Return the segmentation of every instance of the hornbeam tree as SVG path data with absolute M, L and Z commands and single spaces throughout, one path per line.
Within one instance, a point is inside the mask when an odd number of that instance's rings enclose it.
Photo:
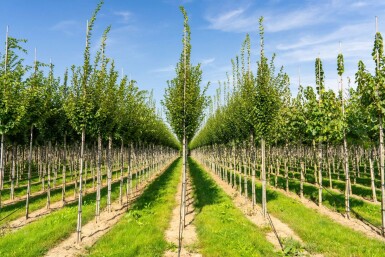
M 16 135 L 21 126 L 26 113 L 26 108 L 24 98 L 24 90 L 25 84 L 23 78 L 27 71 L 26 67 L 23 64 L 24 59 L 19 56 L 18 53 L 27 53 L 25 49 L 20 45 L 26 42 L 26 40 L 18 39 L 8 36 L 8 27 L 7 27 L 5 47 L 5 53 L 2 57 L 2 61 L 0 69 L 0 133 L 1 137 L 0 152 L 0 209 L 1 207 L 1 196 L 4 182 L 5 136 L 8 135 Z
M 207 103 L 207 99 L 204 95 L 205 91 L 201 92 L 200 86 L 202 78 L 202 72 L 199 63 L 196 67 L 191 64 L 191 46 L 190 42 L 191 38 L 191 33 L 188 21 L 188 17 L 184 7 L 179 7 L 184 17 L 183 48 L 179 63 L 176 66 L 176 77 L 169 82 L 165 92 L 163 105 L 166 107 L 166 115 L 167 119 L 178 138 L 182 143 L 183 174 L 182 183 L 181 215 L 179 234 L 179 251 L 181 246 L 181 238 L 183 231 L 185 211 L 186 176 L 187 145 L 196 132 L 203 117 L 203 111 Z
M 81 243 L 82 214 L 82 179 L 83 167 L 84 153 L 86 130 L 87 126 L 92 123 L 92 116 L 94 107 L 90 98 L 90 81 L 92 74 L 92 67 L 90 63 L 91 56 L 90 53 L 90 42 L 91 34 L 97 14 L 100 11 L 103 1 L 101 1 L 96 8 L 88 24 L 87 21 L 86 44 L 84 54 L 84 65 L 80 68 L 72 67 L 72 91 L 69 95 L 65 107 L 70 123 L 77 132 L 81 134 L 80 164 L 79 179 L 78 206 L 77 235 L 77 242 Z
M 375 63 L 375 74 L 373 75 L 368 72 L 363 62 L 359 60 L 358 66 L 358 70 L 356 74 L 356 80 L 358 91 L 361 97 L 361 102 L 369 111 L 374 120 L 378 120 L 376 125 L 379 136 L 379 163 L 381 182 L 381 218 L 382 216 L 381 229 L 382 235 L 385 236 L 385 177 L 384 164 L 385 160 L 384 151 L 384 143 L 383 120 L 385 112 L 385 93 L 384 89 L 385 67 L 385 60 L 382 34 L 377 30 L 377 17 L 376 19 L 376 31 L 372 56 Z

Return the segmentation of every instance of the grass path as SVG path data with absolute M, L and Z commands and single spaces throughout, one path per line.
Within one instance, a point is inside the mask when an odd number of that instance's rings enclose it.
M 34 222 L 29 224 L 18 230 L 0 237 L 0 256 L 18 256 L 29 257 L 42 256 L 51 248 L 56 245 L 62 240 L 68 237 L 76 230 L 77 218 L 77 202 L 74 202 Z M 95 214 L 95 209 L 96 193 L 90 193 L 83 197 L 82 223 L 85 224 L 92 220 Z M 120 180 L 111 185 L 111 200 L 113 201 L 119 198 Z M 100 209 L 106 207 L 107 197 L 107 186 L 101 190 L 101 196 Z M 134 178 L 134 187 L 137 182 Z
M 209 176 L 204 169 L 193 160 L 189 160 L 190 169 L 192 180 L 195 186 L 196 199 L 195 201 L 196 215 L 195 224 L 197 229 L 199 245 L 199 250 L 204 256 L 280 256 L 280 254 L 274 251 L 274 247 L 266 240 L 265 235 L 268 231 L 262 231 L 247 219 L 240 210 L 234 206 L 229 196 L 221 189 L 215 183 Z
M 180 176 L 182 160 L 178 159 L 160 176 L 153 182 L 133 204 L 126 215 L 107 233 L 92 247 L 89 250 L 89 256 L 141 256 L 150 257 L 162 256 L 169 246 L 164 235 L 170 221 L 173 209 L 175 205 L 175 196 Z
M 301 238 L 304 241 L 306 250 L 311 253 L 321 253 L 325 256 L 340 257 L 346 256 L 347 257 L 356 256 L 369 257 L 384 256 L 385 248 L 385 243 L 378 240 L 369 238 L 362 234 L 340 224 L 324 215 L 320 214 L 317 210 L 311 209 L 305 206 L 298 200 L 292 198 L 281 192 L 270 187 L 267 190 L 268 211 L 276 217 L 290 226 Z M 261 186 L 260 182 L 256 182 L 257 203 L 261 203 Z M 251 184 L 249 178 L 248 185 L 249 195 L 251 195 Z M 304 185 L 304 194 L 307 188 Z M 238 184 L 238 173 L 236 181 Z M 242 182 L 244 178 L 242 175 Z

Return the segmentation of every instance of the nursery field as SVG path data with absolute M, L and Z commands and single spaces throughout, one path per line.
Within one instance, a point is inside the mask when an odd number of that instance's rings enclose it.
M 376 16 L 376 28 L 370 65 L 360 60 L 354 74 L 354 83 L 346 74 L 342 44 L 335 56 L 337 81 L 335 88 L 325 76 L 329 59 L 323 64 L 320 56 L 310 65 L 314 72 L 315 85 L 294 85 L 284 67 L 276 67 L 276 54 L 267 57 L 275 43 L 268 40 L 281 30 L 272 28 L 272 18 L 247 19 L 222 29 L 225 34 L 248 21 L 255 23 L 251 34 L 246 34 L 239 53 L 230 62 L 229 71 L 219 68 L 227 80 L 219 82 L 214 94 L 204 70 L 216 67 L 214 57 L 194 66 L 192 54 L 192 31 L 188 14 L 183 6 L 179 7 L 181 14 L 182 47 L 178 62 L 173 67 L 175 77 L 167 79 L 161 106 L 156 103 L 158 90 L 142 90 L 136 81 L 116 67 L 122 63 L 110 56 L 110 47 L 119 47 L 119 34 L 129 33 L 134 42 L 164 28 L 172 29 L 171 23 L 158 23 L 156 28 L 142 30 L 128 24 L 141 18 L 137 13 L 118 11 L 117 3 L 100 1 L 85 26 L 85 47 L 82 55 L 77 53 L 73 60 L 81 59 L 82 64 L 69 65 L 59 77 L 53 63 L 38 60 L 36 48 L 32 64 L 26 47 L 27 41 L 6 27 L 5 50 L 0 53 L 0 256 L 26 257 L 45 256 L 176 256 L 215 257 L 258 256 L 377 257 L 385 256 L 385 159 L 384 136 L 385 96 L 385 59 L 383 41 Z M 61 29 L 67 37 L 77 37 L 78 31 L 68 32 L 65 26 L 80 24 L 74 20 L 66 20 L 48 30 L 53 33 Z M 242 8 L 217 19 L 205 18 L 212 22 L 225 23 L 244 16 Z M 105 23 L 110 14 L 120 17 L 119 30 L 107 25 L 101 34 L 99 20 Z M 147 77 L 164 78 L 159 74 L 169 72 L 170 67 L 157 69 L 143 66 Z M 129 53 L 142 59 L 136 65 L 140 66 L 144 60 L 172 54 L 166 51 L 162 55 L 140 54 L 131 49 Z M 279 45 L 279 49 L 290 51 L 297 45 L 286 47 Z M 299 45 L 312 45 L 307 37 Z M 139 44 L 126 46 L 136 49 L 147 45 Z M 256 27 L 259 44 L 253 42 Z M 121 57 L 127 58 L 124 51 L 117 51 Z M 165 4 L 175 5 L 174 1 L 161 1 Z M 195 4 L 191 1 L 182 1 L 188 6 Z M 352 57 L 352 50 L 348 51 L 348 58 Z

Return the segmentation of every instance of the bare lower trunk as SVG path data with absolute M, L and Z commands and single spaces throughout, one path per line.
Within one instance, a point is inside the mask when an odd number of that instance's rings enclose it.
M 384 144 L 383 125 L 382 116 L 380 113 L 379 118 L 379 128 L 380 144 L 379 149 L 380 161 L 380 165 L 381 185 L 381 198 L 382 196 L 381 203 L 381 211 L 382 223 L 381 227 L 382 235 L 385 236 L 385 186 L 384 167 Z
M 96 199 L 96 205 L 95 216 L 96 222 L 98 221 L 100 214 L 100 205 L 101 191 L 100 193 L 101 187 L 101 164 L 102 146 L 102 141 L 100 133 L 99 132 L 97 139 L 98 142 L 96 143 L 98 144 L 97 149 L 97 180 Z
M 82 130 L 81 141 L 80 163 L 79 180 L 79 184 L 78 203 L 78 210 L 77 229 L 77 243 L 80 243 L 82 239 L 81 240 L 82 220 L 82 184 L 83 164 L 84 155 L 85 137 L 85 129 L 83 126 Z
M 304 176 L 304 172 L 305 166 L 304 168 L 304 163 L 302 160 L 300 164 L 301 166 L 301 172 L 300 176 L 301 174 L 300 181 L 300 197 L 303 198 L 303 192 Z
M 2 199 L 1 199 L 3 187 L 4 175 L 4 164 L 3 166 L 4 160 L 4 134 L 1 134 L 0 151 L 0 210 L 2 206 Z
M 113 137 L 109 136 L 108 141 L 108 156 L 107 160 L 108 164 L 107 181 L 108 192 L 107 197 L 107 211 L 110 212 L 111 212 L 111 190 L 112 172 L 112 164 L 111 160 L 112 148 L 112 138 Z
M 33 125 L 31 126 L 30 135 L 30 143 L 28 161 L 28 180 L 27 189 L 26 206 L 26 219 L 30 218 L 29 217 L 29 201 L 31 190 L 31 171 L 32 153 L 33 135 Z
M 377 202 L 376 190 L 375 183 L 374 171 L 373 164 L 372 156 L 370 156 L 369 161 L 370 174 L 371 180 L 372 199 L 375 202 Z
M 14 186 L 15 178 L 15 167 L 16 151 L 16 147 L 13 143 L 12 148 L 12 160 L 11 177 L 11 187 L 10 196 L 11 200 L 14 200 L 14 190 L 15 184 Z
M 322 194 L 323 190 L 322 181 L 322 144 L 323 143 L 319 142 L 318 149 L 318 172 L 319 180 L 318 182 L 319 186 L 318 201 L 318 205 L 321 206 L 322 204 Z
M 67 157 L 67 151 L 66 140 L 67 132 L 65 131 L 64 137 L 64 141 L 63 158 L 63 164 L 62 177 L 63 175 L 62 182 L 62 203 L 64 206 L 65 202 L 66 186 L 66 175 Z
M 266 176 L 265 157 L 265 140 L 263 137 L 261 140 L 261 152 L 262 160 L 261 171 L 262 189 L 262 212 L 265 219 L 267 216 L 267 208 L 266 189 Z
M 123 151 L 124 144 L 123 146 L 123 140 L 121 140 L 121 146 L 120 159 L 121 165 L 120 182 L 120 192 L 119 190 L 120 194 L 119 195 L 120 205 L 123 205 L 123 170 L 124 166 Z
M 183 137 L 182 162 L 182 189 L 181 196 L 180 213 L 179 234 L 179 244 L 178 253 L 180 254 L 181 249 L 182 245 L 183 232 L 185 224 L 185 205 L 186 195 L 185 197 L 186 189 L 186 168 L 187 162 L 186 164 L 187 158 L 187 145 L 185 132 Z

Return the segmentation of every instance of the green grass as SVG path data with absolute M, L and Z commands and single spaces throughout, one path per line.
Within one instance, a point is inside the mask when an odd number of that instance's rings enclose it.
M 175 195 L 177 191 L 177 186 L 180 178 L 181 162 L 181 158 L 172 164 L 167 170 L 152 183 L 134 203 L 126 215 L 107 233 L 92 247 L 89 250 L 90 256 L 152 256 L 150 257 L 162 256 L 164 252 L 171 245 L 164 239 L 164 234 L 169 224 L 175 203 Z
M 350 205 L 351 209 L 355 211 L 358 215 L 365 219 L 375 226 L 381 226 L 381 216 L 380 205 L 369 203 L 362 200 L 350 197 Z M 324 184 L 324 188 L 322 196 L 323 198 L 323 204 L 330 209 L 334 210 L 341 213 L 345 213 L 344 194 L 332 191 L 326 191 L 327 189 L 326 184 Z M 315 202 L 318 202 L 318 187 L 314 185 L 308 184 L 304 184 L 303 188 L 304 196 L 310 199 Z M 291 180 L 289 182 L 289 189 L 299 194 L 300 182 Z M 284 178 L 278 178 L 278 187 L 285 188 L 286 183 Z M 270 182 L 273 183 L 273 178 L 271 178 Z
M 31 257 L 44 255 L 47 251 L 62 240 L 66 238 L 72 233 L 76 231 L 77 217 L 77 202 L 74 202 L 34 222 L 29 224 L 18 230 L 12 233 L 8 233 L 1 237 L 0 238 L 0 256 L 16 256 Z M 96 193 L 91 193 L 83 197 L 82 223 L 85 224 L 94 218 L 95 210 Z M 112 184 L 111 200 L 113 201 L 119 197 L 119 192 L 120 180 Z M 107 198 L 107 186 L 101 190 L 101 199 L 100 208 L 104 208 L 106 206 Z
M 350 208 L 357 214 L 356 217 L 360 219 L 362 218 L 377 227 L 381 226 L 381 206 L 377 204 L 371 203 L 354 197 L 350 197 Z M 341 190 L 343 192 L 336 192 L 329 189 L 329 179 L 323 179 L 323 185 L 324 189 L 322 194 L 323 200 L 323 205 L 330 209 L 345 214 L 345 204 L 344 191 L 345 182 L 338 182 L 333 183 L 333 187 Z M 304 183 L 303 192 L 305 197 L 317 203 L 318 203 L 318 186 L 312 183 L 315 183 L 314 176 L 308 173 L 307 176 L 307 183 Z M 300 189 L 300 182 L 297 177 L 295 178 L 291 178 L 291 171 L 289 174 L 289 190 L 294 192 L 299 195 Z M 356 185 L 352 185 L 353 192 L 361 196 L 371 194 L 370 190 L 365 191 L 363 186 Z M 283 176 L 282 170 L 277 179 L 277 187 L 285 189 L 286 185 L 286 180 Z M 274 186 L 275 175 L 271 173 L 269 183 Z M 259 172 L 257 169 L 256 176 L 259 177 Z M 227 174 L 228 178 L 231 174 Z M 352 213 L 350 214 L 354 215 L 356 214 Z
M 199 241 L 199 249 L 203 256 L 279 256 L 280 254 L 275 252 L 273 246 L 266 240 L 265 235 L 266 232 L 258 228 L 245 217 L 241 211 L 234 206 L 229 196 L 227 196 L 223 190 L 221 190 L 209 176 L 195 161 L 189 160 L 191 176 L 196 189 L 196 195 L 195 206 L 197 214 L 195 220 Z
M 24 216 L 25 215 L 25 211 L 26 199 L 8 204 L 4 206 L 0 209 L 0 226 L 6 226 L 6 223 Z M 45 192 L 38 195 L 30 196 L 30 202 L 29 209 L 30 213 L 34 211 L 45 207 L 47 202 L 47 193 Z M 50 196 L 51 195 L 50 200 L 51 204 L 61 200 L 62 193 L 62 189 L 61 185 L 55 188 L 51 188 Z M 73 181 L 69 181 L 66 187 L 66 199 L 74 195 L 74 190 L 75 186 Z M 87 184 L 86 188 L 88 192 L 92 187 L 92 177 L 87 177 Z M 113 174 L 118 173 L 120 174 L 120 171 L 114 171 Z M 107 186 L 106 181 L 102 186 L 104 187 Z M 83 184 L 83 191 L 85 190 L 84 183 Z M 96 186 L 96 179 L 95 184 Z
M 371 239 L 347 227 L 343 226 L 336 222 L 312 209 L 305 207 L 302 203 L 270 188 L 267 191 L 268 210 L 271 214 L 290 226 L 297 235 L 303 240 L 305 249 L 311 253 L 321 253 L 325 256 L 338 257 L 365 256 L 377 257 L 384 256 L 385 248 L 385 243 L 379 241 L 375 239 Z M 260 204 L 261 194 L 261 185 L 257 181 L 256 186 L 257 199 Z M 251 195 L 251 184 L 249 180 L 248 189 Z M 304 191 L 306 190 L 304 185 Z

